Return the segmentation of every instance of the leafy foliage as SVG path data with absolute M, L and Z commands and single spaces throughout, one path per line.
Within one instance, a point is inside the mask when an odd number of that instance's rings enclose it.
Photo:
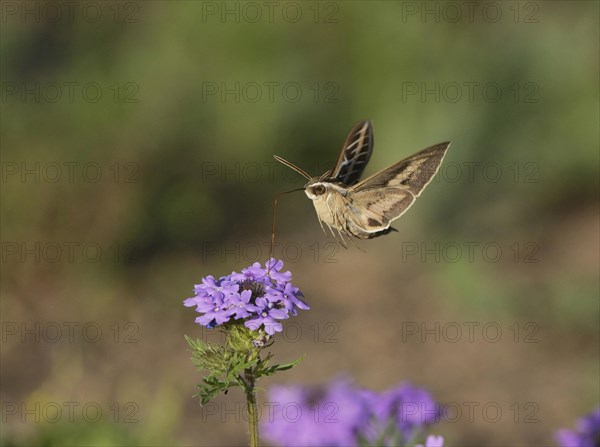
M 279 371 L 288 370 L 303 360 L 303 356 L 292 362 L 270 366 L 269 363 L 274 354 L 268 353 L 261 358 L 261 351 L 269 347 L 274 340 L 261 331 L 253 331 L 241 325 L 232 324 L 220 329 L 226 334 L 226 342 L 222 345 L 211 343 L 198 339 L 194 340 L 187 336 L 185 338 L 192 350 L 192 361 L 200 371 L 209 371 L 198 386 L 199 390 L 194 397 L 199 397 L 202 407 L 221 392 L 226 393 L 230 388 L 240 386 L 246 393 L 254 391 L 254 383 L 249 383 L 247 377 L 252 377 L 253 381 L 263 377 L 272 375 Z

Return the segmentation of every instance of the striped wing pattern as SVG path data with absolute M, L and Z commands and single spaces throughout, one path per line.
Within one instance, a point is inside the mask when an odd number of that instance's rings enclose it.
M 352 186 L 358 182 L 372 154 L 374 143 L 374 136 L 372 124 L 369 120 L 361 121 L 354 125 L 348 134 L 342 148 L 340 155 L 332 172 L 328 180 L 338 182 L 348 186 Z
M 429 147 L 373 175 L 350 188 L 350 191 L 357 191 L 390 187 L 396 187 L 410 191 L 417 198 L 423 190 L 429 183 L 439 168 L 449 146 L 451 142 L 445 142 Z

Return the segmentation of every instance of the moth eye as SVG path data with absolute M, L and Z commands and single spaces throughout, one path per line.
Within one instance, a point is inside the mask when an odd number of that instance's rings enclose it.
M 313 189 L 315 195 L 321 195 L 325 193 L 325 187 L 322 185 L 316 185 Z

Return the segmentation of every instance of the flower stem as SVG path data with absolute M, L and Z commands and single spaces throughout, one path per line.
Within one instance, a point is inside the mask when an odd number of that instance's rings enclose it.
M 250 439 L 250 447 L 259 447 L 258 417 L 255 390 L 255 379 L 253 370 L 250 368 L 245 369 L 245 379 L 246 385 L 245 390 L 247 401 L 248 418 Z

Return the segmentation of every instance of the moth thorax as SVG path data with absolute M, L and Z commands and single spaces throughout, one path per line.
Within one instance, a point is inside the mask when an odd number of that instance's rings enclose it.
M 324 184 L 320 183 L 313 183 L 315 184 L 308 185 L 305 189 L 306 194 L 309 198 L 314 199 L 322 195 L 326 192 L 326 188 Z

